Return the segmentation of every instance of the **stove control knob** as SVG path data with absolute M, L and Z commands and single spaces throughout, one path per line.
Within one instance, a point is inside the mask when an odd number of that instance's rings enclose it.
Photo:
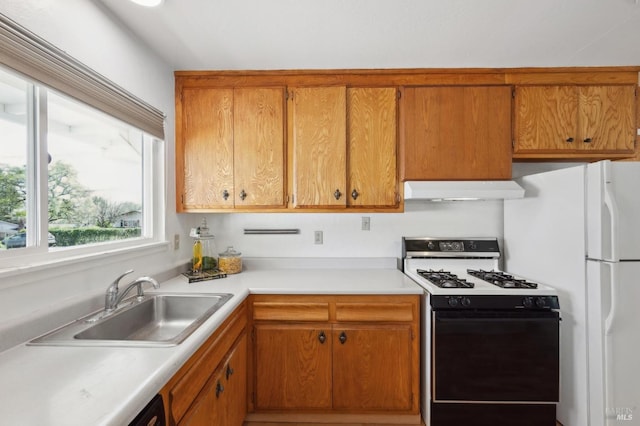
M 435 244 L 431 241 L 429 241 L 427 245 L 428 249 L 430 250 L 434 250 L 435 248 Z
M 448 301 L 448 305 L 451 307 L 457 307 L 459 303 L 459 299 L 456 297 L 449 297 Z
M 533 297 L 525 297 L 522 302 L 524 307 L 527 308 L 533 308 L 534 306 L 534 301 Z
M 470 301 L 469 297 L 462 297 L 461 302 L 462 306 L 467 307 L 469 307 L 471 304 L 471 299 Z
M 535 299 L 535 303 L 536 307 L 540 308 L 544 308 L 547 307 L 547 301 L 545 297 L 538 297 Z

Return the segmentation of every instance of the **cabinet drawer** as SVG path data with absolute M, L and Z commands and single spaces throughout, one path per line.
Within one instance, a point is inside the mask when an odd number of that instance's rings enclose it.
M 329 321 L 329 302 L 253 302 L 253 320 L 260 320 L 295 321 Z
M 336 321 L 356 321 L 360 322 L 373 321 L 409 322 L 414 320 L 414 305 L 410 303 L 348 303 L 336 302 Z

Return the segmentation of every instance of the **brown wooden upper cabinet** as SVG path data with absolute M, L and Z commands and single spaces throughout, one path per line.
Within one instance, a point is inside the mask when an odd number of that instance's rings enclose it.
M 633 155 L 636 136 L 636 85 L 543 85 L 539 86 L 515 86 L 515 131 L 514 158 L 548 158 L 587 159 L 629 157 Z
M 397 207 L 399 202 L 397 162 L 397 106 L 398 90 L 394 88 L 348 88 L 347 93 L 348 157 L 348 205 L 362 207 Z
M 401 169 L 401 180 L 483 180 L 487 179 L 502 180 L 511 178 L 511 113 L 512 91 L 510 86 L 446 86 L 444 87 L 405 87 L 402 92 L 400 109 L 402 126 L 400 143 Z
M 261 88 L 220 88 L 184 87 L 176 100 L 176 163 L 177 211 L 191 211 L 242 208 L 269 209 L 286 207 L 285 184 L 284 102 L 285 92 L 283 87 Z
M 292 205 L 296 208 L 340 208 L 351 207 L 382 208 L 397 207 L 399 203 L 397 171 L 397 88 L 350 88 L 339 87 L 302 87 L 290 89 L 290 126 L 292 146 Z
M 178 212 L 336 212 L 359 211 L 399 212 L 403 209 L 401 180 L 510 180 L 512 160 L 588 160 L 634 158 L 638 121 L 636 92 L 640 67 L 578 67 L 574 68 L 350 70 L 214 71 L 176 71 L 176 203 Z
M 345 207 L 346 200 L 346 87 L 314 87 L 312 88 L 294 88 L 290 90 L 291 108 L 291 126 L 293 150 L 293 197 L 292 204 L 296 207 Z

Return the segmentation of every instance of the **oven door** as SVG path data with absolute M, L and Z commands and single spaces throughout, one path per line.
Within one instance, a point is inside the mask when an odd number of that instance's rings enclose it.
M 559 313 L 550 311 L 434 311 L 432 324 L 433 402 L 476 401 L 537 403 L 544 402 L 557 402 L 559 395 Z

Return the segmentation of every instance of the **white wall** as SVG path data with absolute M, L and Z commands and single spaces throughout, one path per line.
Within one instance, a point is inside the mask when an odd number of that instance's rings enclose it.
M 501 0 L 348 0 L 249 0 L 239 1 L 183 0 L 166 1 L 163 6 L 150 11 L 123 0 L 102 0 L 147 40 L 178 69 L 257 69 L 396 68 L 501 67 L 635 65 L 640 61 L 639 26 L 640 6 L 633 0 L 547 0 L 525 1 Z
M 401 257 L 401 236 L 432 236 L 436 237 L 489 236 L 502 237 L 502 201 L 412 202 L 406 204 L 404 213 L 324 213 L 240 214 L 192 215 L 191 226 L 197 226 L 204 216 L 214 234 L 217 248 L 220 252 L 230 244 L 247 257 Z M 293 228 L 301 230 L 299 235 L 244 235 L 243 228 Z M 370 217 L 370 231 L 361 231 L 362 216 Z M 323 245 L 314 244 L 314 231 L 323 231 Z

